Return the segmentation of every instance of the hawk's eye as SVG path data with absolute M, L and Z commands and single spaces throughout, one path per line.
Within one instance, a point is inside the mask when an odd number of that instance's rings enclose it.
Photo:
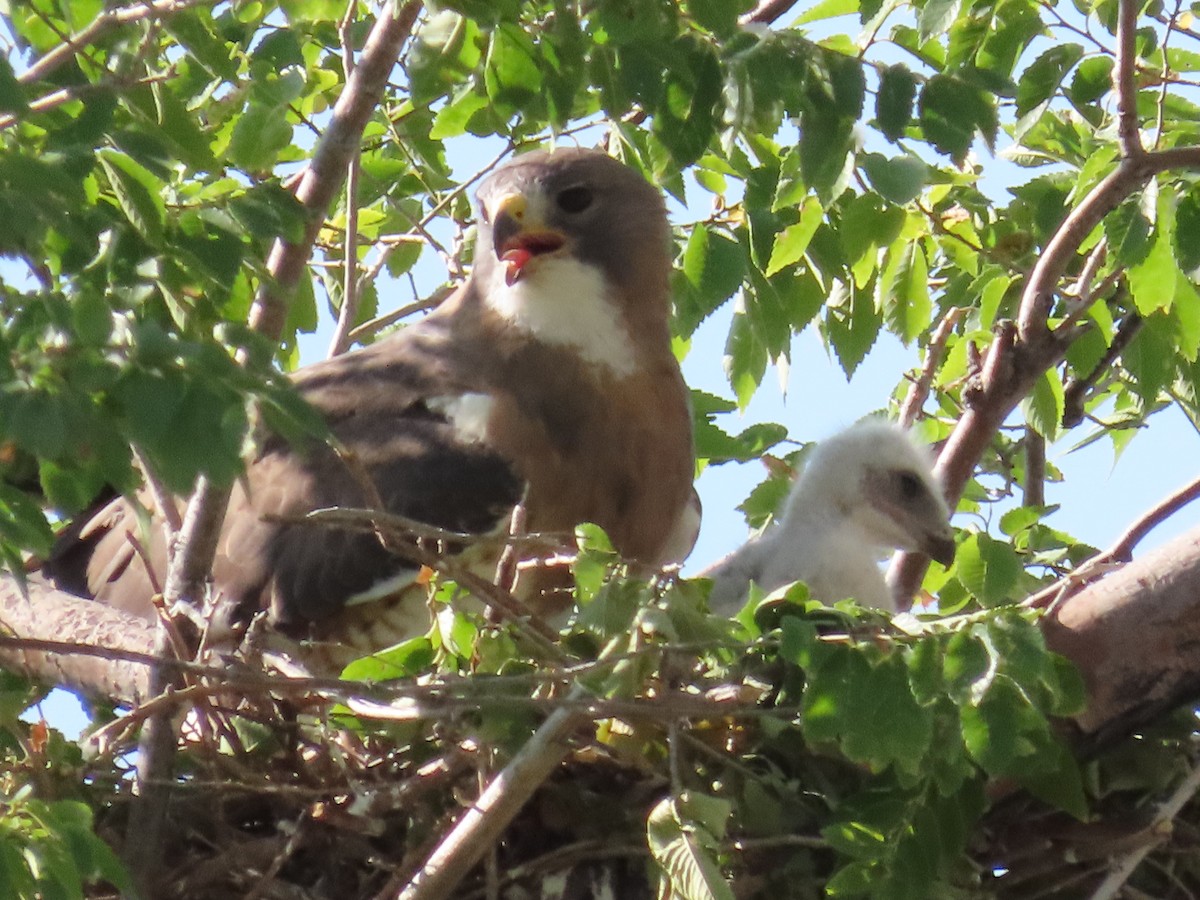
M 561 191 L 557 197 L 557 204 L 565 213 L 574 214 L 585 210 L 593 203 L 593 195 L 591 190 L 584 186 L 576 186 Z
M 898 472 L 897 478 L 901 494 L 905 500 L 912 500 L 916 498 L 921 494 L 923 489 L 920 479 L 914 474 L 910 472 Z

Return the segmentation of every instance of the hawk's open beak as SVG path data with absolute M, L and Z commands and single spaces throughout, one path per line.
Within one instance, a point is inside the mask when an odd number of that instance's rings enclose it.
M 505 280 L 510 287 L 521 278 L 525 267 L 533 258 L 560 250 L 566 239 L 560 232 L 547 228 L 539 216 L 535 215 L 523 194 L 509 194 L 500 199 L 491 211 L 494 251 L 498 259 L 505 263 Z

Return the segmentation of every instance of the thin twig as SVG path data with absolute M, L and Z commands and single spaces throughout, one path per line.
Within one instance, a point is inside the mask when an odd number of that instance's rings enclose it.
M 1025 468 L 1023 490 L 1023 506 L 1040 507 L 1045 506 L 1046 448 L 1046 441 L 1044 436 L 1031 426 L 1027 425 L 1025 429 L 1024 443 L 1025 457 Z
M 411 315 L 437 307 L 457 289 L 457 285 L 447 285 L 440 288 L 427 298 L 402 307 L 391 312 L 377 317 L 352 329 L 349 334 L 350 342 L 358 342 Z
M 967 311 L 965 307 L 953 307 L 945 313 L 931 337 L 927 346 L 925 359 L 920 375 L 909 387 L 899 412 L 898 423 L 902 428 L 910 428 L 915 421 L 929 394 L 932 384 L 942 360 L 947 342 L 958 322 Z
M 1130 562 L 1135 548 L 1153 529 L 1178 512 L 1184 507 L 1200 497 L 1200 477 L 1161 501 L 1137 519 L 1105 550 L 1091 557 L 1062 579 L 1030 596 L 1022 604 L 1031 608 L 1041 608 L 1056 605 L 1074 594 L 1101 575 L 1113 569 L 1115 565 Z
M 343 295 L 334 332 L 328 352 L 330 358 L 344 353 L 351 345 L 350 332 L 357 317 L 359 303 L 357 251 L 358 245 L 358 184 L 361 165 L 361 146 L 351 154 L 347 170 L 345 193 L 346 223 L 343 252 Z M 350 31 L 358 0 L 350 0 L 339 26 L 345 80 L 349 84 L 354 68 L 354 54 Z
M 49 51 L 18 76 L 18 82 L 29 84 L 42 79 L 64 64 L 73 56 L 93 43 L 106 32 L 121 25 L 143 20 L 163 18 L 198 6 L 214 5 L 213 0 L 151 0 L 102 12 L 80 32 L 67 38 L 60 44 Z
M 1142 327 L 1144 320 L 1134 311 L 1126 317 L 1116 331 L 1111 342 L 1100 360 L 1086 376 L 1068 378 L 1064 386 L 1064 402 L 1062 424 L 1064 428 L 1071 428 L 1077 425 L 1083 420 L 1088 396 L 1104 375 L 1110 369 Z
M 1195 766 L 1167 800 L 1162 805 L 1147 831 L 1147 841 L 1116 862 L 1105 879 L 1091 896 L 1090 900 L 1112 900 L 1118 896 L 1123 886 L 1140 864 L 1147 854 L 1165 838 L 1175 817 L 1193 798 L 1200 789 L 1200 766 Z

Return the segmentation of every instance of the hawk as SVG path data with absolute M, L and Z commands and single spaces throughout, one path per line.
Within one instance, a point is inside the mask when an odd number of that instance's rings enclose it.
M 779 522 L 701 574 L 714 580 L 709 602 L 712 611 L 731 616 L 745 602 L 751 580 L 767 593 L 795 581 L 805 581 L 813 598 L 829 604 L 852 596 L 863 605 L 894 611 L 896 606 L 877 562 L 882 555 L 892 549 L 923 552 L 947 567 L 953 562 L 956 548 L 950 513 L 932 471 L 930 456 L 900 426 L 878 419 L 868 419 L 819 443 L 783 505 Z
M 506 532 L 515 505 L 523 504 L 526 531 L 565 534 L 584 521 L 601 525 L 622 557 L 649 565 L 665 563 L 676 525 L 687 520 L 694 463 L 689 396 L 671 348 L 669 278 L 671 265 L 669 227 L 661 194 L 633 170 L 597 150 L 562 149 L 518 155 L 490 175 L 477 191 L 478 227 L 474 264 L 469 279 L 429 316 L 370 346 L 297 370 L 293 383 L 356 463 L 356 471 L 324 441 L 297 446 L 267 435 L 233 492 L 213 569 L 213 592 L 245 618 L 262 609 L 280 631 L 336 645 L 341 662 L 422 632 L 429 626 L 424 591 L 412 587 L 419 567 L 365 532 L 296 523 L 294 519 L 319 508 L 369 506 L 361 475 L 365 474 L 386 511 L 448 531 L 476 535 Z M 68 531 L 45 571 L 60 587 L 139 615 L 153 616 L 152 583 L 163 583 L 168 555 L 159 522 L 151 523 L 145 555 L 135 551 L 126 533 L 136 527 L 133 504 L 120 498 Z M 546 612 L 547 596 L 534 590 L 527 599 L 535 611 Z

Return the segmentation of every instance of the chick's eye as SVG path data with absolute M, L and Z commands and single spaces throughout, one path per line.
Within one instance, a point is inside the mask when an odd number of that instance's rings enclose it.
M 561 191 L 557 197 L 557 204 L 565 213 L 574 214 L 585 210 L 593 203 L 593 194 L 589 188 L 582 186 L 576 186 Z
M 897 475 L 900 492 L 902 496 L 907 500 L 915 499 L 922 491 L 922 486 L 919 478 L 911 472 L 901 472 Z

